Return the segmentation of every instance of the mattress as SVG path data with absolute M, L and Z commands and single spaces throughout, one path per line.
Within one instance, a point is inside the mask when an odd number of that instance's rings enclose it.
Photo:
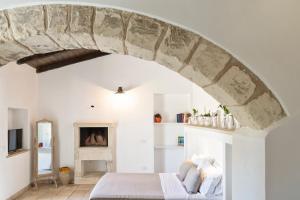
M 176 174 L 169 173 L 153 174 L 148 174 L 107 173 L 99 181 L 94 188 L 90 196 L 90 200 L 154 200 L 218 200 L 222 200 L 222 196 L 218 196 L 206 197 L 200 193 L 194 194 L 188 194 L 183 186 L 181 181 L 177 178 Z

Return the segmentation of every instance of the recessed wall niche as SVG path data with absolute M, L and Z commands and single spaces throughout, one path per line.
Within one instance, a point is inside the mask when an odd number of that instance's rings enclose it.
M 30 129 L 28 111 L 27 109 L 19 108 L 8 108 L 8 130 L 6 134 L 7 134 L 7 144 L 6 142 L 7 147 L 6 149 L 9 156 L 12 155 L 19 153 L 20 153 L 20 151 L 24 152 L 30 148 Z M 20 130 L 21 128 L 22 132 L 22 149 L 21 149 L 17 152 L 9 152 L 9 136 L 8 132 L 11 130 Z

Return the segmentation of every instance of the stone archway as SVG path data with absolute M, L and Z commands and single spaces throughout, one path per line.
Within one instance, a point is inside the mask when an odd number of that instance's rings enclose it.
M 148 60 L 153 60 L 179 73 L 197 84 L 223 104 L 228 105 L 231 111 L 242 125 L 258 129 L 263 129 L 268 127 L 273 123 L 286 116 L 285 112 L 277 99 L 261 80 L 244 65 L 223 49 L 197 34 L 165 22 L 139 14 L 113 9 L 73 5 L 45 5 L 43 6 L 33 6 L 0 11 L 0 65 L 34 54 L 45 53 L 67 49 L 85 48 L 90 49 L 98 49 L 104 52 L 126 54 Z

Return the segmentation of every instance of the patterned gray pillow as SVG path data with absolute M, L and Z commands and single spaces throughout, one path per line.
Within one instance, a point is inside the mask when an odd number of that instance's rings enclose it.
M 178 177 L 180 181 L 184 181 L 185 178 L 187 174 L 191 167 L 195 166 L 194 165 L 191 161 L 184 161 L 181 165 L 179 171 Z
M 185 187 L 188 193 L 197 193 L 200 187 L 201 183 L 201 174 L 200 170 L 196 170 L 198 169 L 194 166 L 192 167 L 191 167 L 187 174 L 185 179 L 184 180 L 183 184 Z

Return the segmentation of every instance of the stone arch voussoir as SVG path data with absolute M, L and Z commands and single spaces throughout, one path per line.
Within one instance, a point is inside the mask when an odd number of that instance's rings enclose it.
M 228 52 L 197 34 L 187 30 L 147 16 L 115 9 L 73 5 L 40 5 L 0 11 L 0 65 L 4 65 L 10 61 L 14 61 L 33 54 L 45 53 L 67 49 L 85 48 L 90 49 L 98 49 L 104 52 L 112 53 L 127 54 L 143 59 L 156 61 L 187 78 L 201 87 L 220 102 L 229 106 L 231 111 L 239 121 L 243 125 L 258 129 L 263 129 L 286 116 L 282 106 L 273 94 L 257 76 Z

